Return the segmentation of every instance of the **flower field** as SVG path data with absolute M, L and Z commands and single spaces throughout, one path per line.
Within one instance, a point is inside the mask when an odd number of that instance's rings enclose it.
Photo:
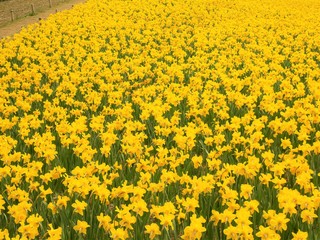
M 70 10 L 55 14 L 46 20 L 23 29 L 20 34 L 0 40 L 0 239 L 134 239 L 138 240 L 147 239 L 262 239 L 266 240 L 287 239 L 320 239 L 320 11 L 320 2 L 315 0 L 100 0 L 90 0 Z

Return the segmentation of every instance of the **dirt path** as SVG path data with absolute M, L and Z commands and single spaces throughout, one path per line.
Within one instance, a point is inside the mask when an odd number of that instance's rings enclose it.
M 7 36 L 11 36 L 14 34 L 19 32 L 23 26 L 27 26 L 28 25 L 39 21 L 39 19 L 46 19 L 49 15 L 65 10 L 70 9 L 74 6 L 73 5 L 85 2 L 87 0 L 70 0 L 67 2 L 63 2 L 58 5 L 40 12 L 33 16 L 29 16 L 16 20 L 15 21 L 4 26 L 0 26 L 0 39 L 5 37 Z

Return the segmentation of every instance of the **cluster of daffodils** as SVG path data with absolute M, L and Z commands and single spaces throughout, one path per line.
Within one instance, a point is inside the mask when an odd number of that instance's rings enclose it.
M 29 26 L 14 36 L 0 40 L 0 239 L 181 239 L 185 240 L 200 239 L 320 239 L 320 233 L 320 26 L 320 2 L 315 0 L 89 0 L 69 11 L 58 13 L 39 23 Z

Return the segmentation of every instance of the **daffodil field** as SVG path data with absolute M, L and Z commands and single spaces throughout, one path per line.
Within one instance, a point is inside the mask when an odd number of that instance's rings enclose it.
M 25 28 L 18 34 L 0 40 L 0 239 L 67 239 L 133 239 L 137 240 L 148 239 L 262 239 L 266 240 L 287 239 L 320 239 L 320 0 L 89 0 L 68 11 L 58 13 Z

